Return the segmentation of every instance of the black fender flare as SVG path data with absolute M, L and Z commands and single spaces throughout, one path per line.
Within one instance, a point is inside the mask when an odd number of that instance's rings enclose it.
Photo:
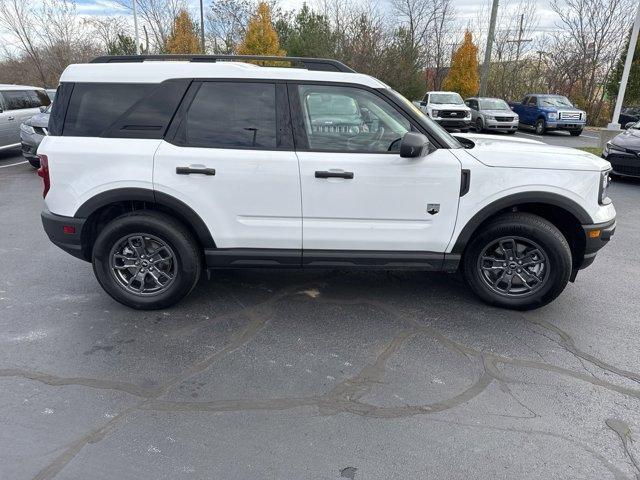
M 203 220 L 196 212 L 183 202 L 168 194 L 161 192 L 143 188 L 118 188 L 99 193 L 84 203 L 77 209 L 74 218 L 87 218 L 99 209 L 108 205 L 120 202 L 140 201 L 153 204 L 167 210 L 175 215 L 180 220 L 188 224 L 196 234 L 203 248 L 215 248 L 215 243 L 210 231 Z
M 535 203 L 548 205 L 563 209 L 573 215 L 583 226 L 594 222 L 586 210 L 576 202 L 559 194 L 548 192 L 520 192 L 522 193 L 511 194 L 496 200 L 483 208 L 472 217 L 466 224 L 458 236 L 454 245 L 451 253 L 461 255 L 472 235 L 481 224 L 494 215 L 510 207 L 517 207 L 518 205 Z

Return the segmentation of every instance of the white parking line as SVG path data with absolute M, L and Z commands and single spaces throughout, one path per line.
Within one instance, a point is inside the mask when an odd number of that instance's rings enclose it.
M 518 135 L 524 135 L 539 139 L 542 137 L 539 135 L 526 133 L 519 131 L 516 133 L 516 137 Z
M 23 161 L 11 164 L 5 165 L 0 166 L 0 168 L 6 168 L 27 163 L 26 159 L 25 161 Z

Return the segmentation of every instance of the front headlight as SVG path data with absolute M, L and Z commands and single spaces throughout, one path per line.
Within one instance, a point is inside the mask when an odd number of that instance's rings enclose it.
M 470 118 L 471 116 L 471 111 L 467 111 L 465 116 L 466 118 Z
M 495 116 L 489 115 L 485 115 L 485 118 L 489 120 L 495 120 Z
M 21 131 L 22 131 L 27 134 L 34 134 L 35 132 L 32 126 L 22 123 L 20 127 Z
M 601 172 L 600 176 L 599 195 L 599 204 L 604 205 L 610 203 L 610 200 L 607 195 L 608 188 L 610 184 L 610 175 L 611 170 L 608 170 Z
M 558 113 L 556 112 L 551 112 L 547 113 L 547 115 L 550 120 L 557 120 L 558 116 Z
M 434 118 L 438 117 L 439 113 L 439 111 L 437 110 L 432 110 L 432 114 L 431 114 Z

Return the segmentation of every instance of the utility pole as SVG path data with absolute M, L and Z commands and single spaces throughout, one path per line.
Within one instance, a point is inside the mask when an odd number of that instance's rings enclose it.
M 506 40 L 506 42 L 511 43 L 517 43 L 516 54 L 516 61 L 520 60 L 521 46 L 523 44 L 532 41 L 531 39 L 523 39 L 522 37 L 524 32 L 523 30 L 524 14 L 522 14 L 520 18 L 518 36 L 516 40 Z
M 625 62 L 619 89 L 611 123 L 608 124 L 607 129 L 610 130 L 620 130 L 620 125 L 618 122 L 626 90 L 629 75 L 636 47 L 640 25 L 640 3 L 638 7 L 630 38 L 629 45 Z
M 204 29 L 204 25 L 203 4 L 203 0 L 200 0 L 200 26 L 201 46 L 202 54 L 205 54 L 205 46 Z
M 140 55 L 140 46 L 139 35 L 138 26 L 137 13 L 136 0 L 132 0 L 133 12 L 134 21 L 135 41 L 135 49 L 136 55 Z
M 485 52 L 485 56 L 481 74 L 479 96 L 485 96 L 487 87 L 493 43 L 499 0 L 493 0 L 488 34 Z

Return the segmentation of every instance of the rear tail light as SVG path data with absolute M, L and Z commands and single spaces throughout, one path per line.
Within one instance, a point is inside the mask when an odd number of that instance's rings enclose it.
M 38 154 L 40 161 L 40 167 L 37 172 L 39 176 L 43 179 L 43 198 L 46 196 L 50 188 L 50 177 L 49 172 L 48 159 L 47 155 L 42 154 Z

